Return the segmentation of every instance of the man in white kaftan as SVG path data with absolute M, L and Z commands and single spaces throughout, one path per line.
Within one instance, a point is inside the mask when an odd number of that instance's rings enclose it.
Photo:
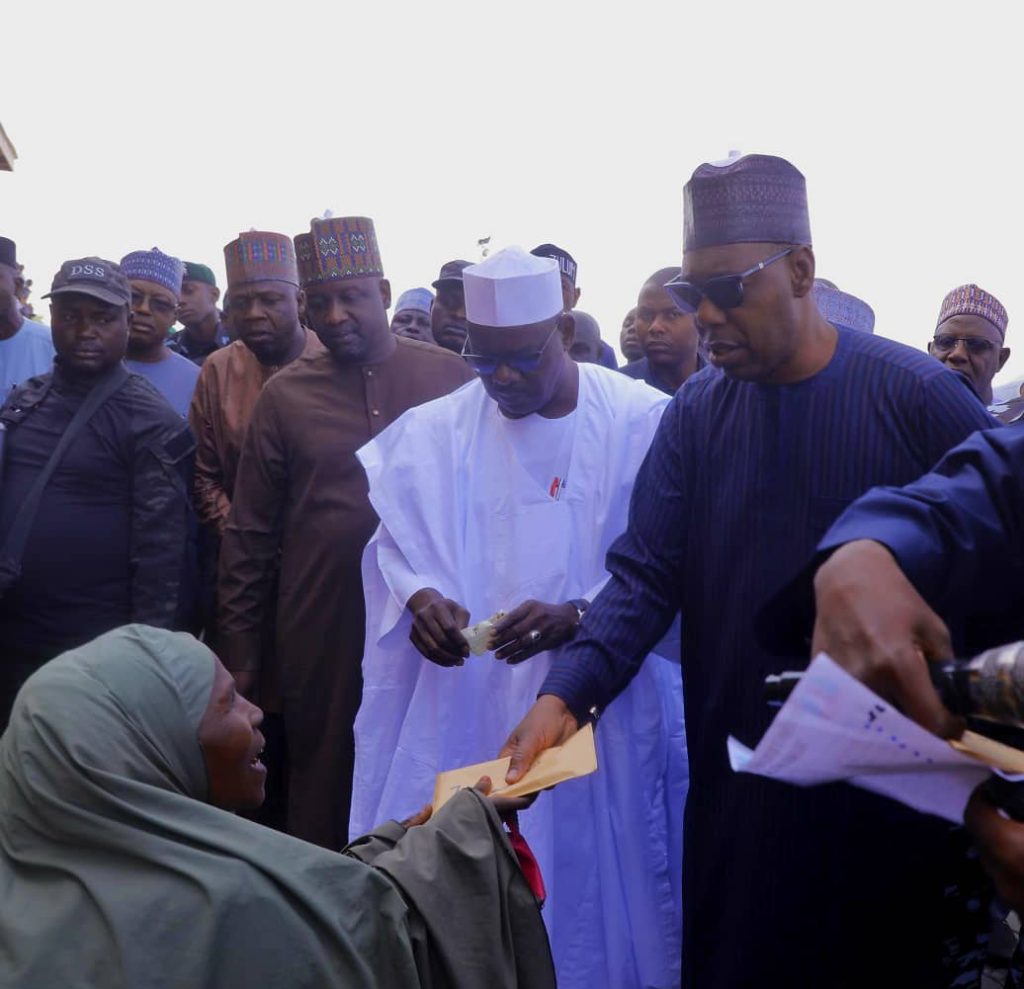
M 557 263 L 510 249 L 465 272 L 470 360 L 482 376 L 451 395 L 409 411 L 359 452 L 369 479 L 370 499 L 382 522 L 363 559 L 367 622 L 363 701 L 356 722 L 356 764 L 350 833 L 359 834 L 430 800 L 437 772 L 492 758 L 538 692 L 555 650 L 574 633 L 579 614 L 607 578 L 603 562 L 609 543 L 624 530 L 632 485 L 668 399 L 648 386 L 594 365 L 574 365 L 567 353 L 573 318 L 562 314 Z M 681 817 L 687 780 L 680 677 L 672 662 L 652 653 L 620 702 L 603 716 L 596 732 L 599 772 L 542 794 L 522 818 L 522 829 L 541 866 L 548 893 L 545 914 L 561 987 L 632 989 L 678 985 L 680 953 Z M 499 655 L 465 656 L 456 629 L 500 611 L 511 613 L 499 627 Z

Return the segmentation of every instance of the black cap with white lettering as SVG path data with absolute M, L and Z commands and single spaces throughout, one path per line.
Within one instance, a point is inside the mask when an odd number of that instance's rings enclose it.
M 73 293 L 88 295 L 115 305 L 130 304 L 131 290 L 128 280 L 116 263 L 97 257 L 89 257 L 80 259 L 66 261 L 54 277 L 50 291 L 44 298 Z

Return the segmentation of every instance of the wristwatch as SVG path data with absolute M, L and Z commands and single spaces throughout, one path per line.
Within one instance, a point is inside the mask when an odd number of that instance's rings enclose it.
M 568 603 L 576 609 L 578 617 L 577 618 L 577 627 L 582 621 L 585 613 L 589 607 L 589 603 L 585 598 L 571 599 Z

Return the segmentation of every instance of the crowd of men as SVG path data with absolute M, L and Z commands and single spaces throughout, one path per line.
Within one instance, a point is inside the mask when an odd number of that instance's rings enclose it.
M 962 833 L 853 787 L 798 790 L 728 769 L 726 736 L 755 744 L 770 720 L 759 689 L 765 675 L 807 661 L 811 629 L 795 629 L 789 652 L 769 644 L 767 603 L 817 559 L 833 589 L 875 566 L 878 587 L 903 583 L 867 550 L 887 539 L 843 511 L 872 488 L 912 485 L 966 440 L 1004 481 L 1003 504 L 987 503 L 989 544 L 1020 569 L 1020 396 L 996 404 L 991 383 L 1008 358 L 1006 308 L 975 283 L 954 287 L 941 302 L 932 338 L 918 351 L 875 334 L 872 307 L 817 276 L 803 175 L 784 159 L 754 154 L 698 167 L 686 187 L 682 260 L 623 290 L 622 368 L 594 318 L 580 310 L 575 258 L 554 244 L 441 263 L 431 288 L 410 287 L 393 301 L 372 219 L 323 217 L 297 236 L 249 230 L 224 247 L 224 298 L 210 267 L 151 250 L 67 260 L 51 281 L 49 328 L 27 317 L 24 275 L 13 239 L 0 239 L 0 479 L 0 730 L 22 682 L 48 660 L 128 622 L 189 631 L 207 643 L 266 714 L 268 797 L 256 820 L 329 849 L 429 801 L 437 772 L 509 754 L 511 782 L 543 751 L 597 718 L 598 774 L 543 793 L 522 819 L 546 884 L 545 918 L 561 986 L 975 985 L 985 964 L 992 892 Z M 1013 593 L 980 634 L 958 582 L 938 587 L 912 549 L 932 536 L 930 564 L 970 542 L 963 519 L 938 534 L 925 520 L 890 551 L 924 597 L 905 606 L 956 614 L 973 637 L 943 643 L 964 650 L 1024 632 Z M 833 592 L 819 611 L 819 642 L 885 691 L 887 653 L 864 672 Z M 978 806 L 979 833 L 998 846 L 1000 887 L 1014 907 L 1015 834 Z M 495 615 L 494 656 L 471 656 L 461 628 Z M 880 501 L 865 518 L 910 514 Z M 904 676 L 890 692 L 912 710 Z

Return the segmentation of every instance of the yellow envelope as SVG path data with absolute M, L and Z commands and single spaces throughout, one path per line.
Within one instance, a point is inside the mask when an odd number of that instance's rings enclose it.
M 561 746 L 551 748 L 542 752 L 528 773 L 515 784 L 506 785 L 504 781 L 510 762 L 508 757 L 443 772 L 437 775 L 432 805 L 435 813 L 460 789 L 474 786 L 483 775 L 491 778 L 493 786 L 491 794 L 509 797 L 526 796 L 570 779 L 584 776 L 597 771 L 597 761 L 592 724 L 588 724 Z
M 965 731 L 959 740 L 951 740 L 950 745 L 958 751 L 975 758 L 994 768 L 1014 774 L 1024 774 L 1024 751 L 1004 744 L 971 731 Z

